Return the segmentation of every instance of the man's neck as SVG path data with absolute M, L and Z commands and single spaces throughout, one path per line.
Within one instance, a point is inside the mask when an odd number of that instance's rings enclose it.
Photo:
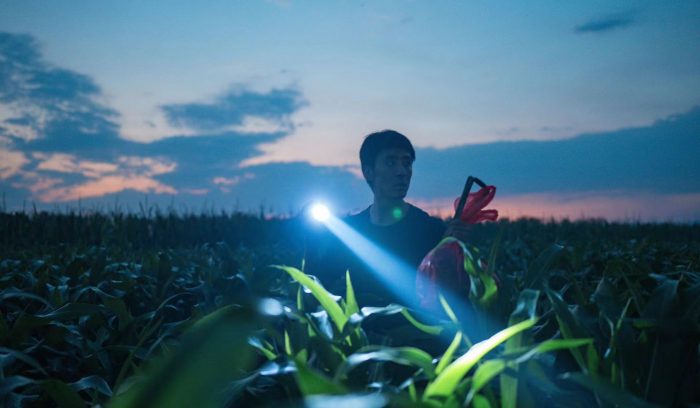
M 401 220 L 407 213 L 409 206 L 403 199 L 393 200 L 379 200 L 375 198 L 373 204 L 370 208 L 370 220 L 372 224 L 383 226 L 391 225 Z

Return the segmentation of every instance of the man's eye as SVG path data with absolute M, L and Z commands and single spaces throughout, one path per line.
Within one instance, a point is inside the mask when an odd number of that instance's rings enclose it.
M 395 164 L 395 160 L 391 159 L 387 159 L 386 162 L 387 166 L 393 167 Z

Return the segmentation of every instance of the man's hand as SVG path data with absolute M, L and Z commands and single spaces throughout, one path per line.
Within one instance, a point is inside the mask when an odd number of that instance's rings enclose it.
M 463 242 L 467 242 L 469 234 L 470 225 L 458 219 L 453 219 L 449 221 L 444 237 L 450 236 L 456 238 Z

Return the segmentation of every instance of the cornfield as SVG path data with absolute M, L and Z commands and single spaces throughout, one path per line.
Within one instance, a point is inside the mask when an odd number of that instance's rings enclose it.
M 501 281 L 496 300 L 474 306 L 474 313 L 467 320 L 443 297 L 441 313 L 431 315 L 396 304 L 369 308 L 357 303 L 349 270 L 345 293 L 329 293 L 320 282 L 304 273 L 305 228 L 301 219 L 271 220 L 239 213 L 179 214 L 155 212 L 119 213 L 0 213 L 0 405 L 9 407 L 42 406 L 73 407 L 91 405 L 115 407 L 175 406 L 324 406 L 491 407 L 692 406 L 700 404 L 700 272 L 700 227 L 696 225 L 651 224 L 616 224 L 603 221 L 557 222 L 518 220 L 473 226 L 473 252 L 482 254 Z

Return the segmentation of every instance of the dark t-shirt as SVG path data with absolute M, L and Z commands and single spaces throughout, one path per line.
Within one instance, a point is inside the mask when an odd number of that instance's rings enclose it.
M 446 228 L 444 222 L 429 215 L 421 209 L 409 204 L 407 213 L 400 221 L 387 226 L 373 225 L 370 219 L 369 207 L 358 214 L 346 217 L 343 220 L 347 225 L 381 249 L 404 265 L 403 272 L 404 286 L 395 285 L 400 278 L 384 268 L 385 263 L 371 250 L 360 244 L 353 250 L 336 237 L 330 237 L 321 257 L 319 264 L 313 267 L 314 272 L 331 291 L 344 296 L 345 292 L 345 271 L 349 269 L 355 293 L 360 307 L 369 306 L 384 306 L 390 303 L 407 304 L 407 297 L 414 298 L 416 270 L 424 256 L 441 240 Z M 378 277 L 384 272 L 384 278 Z

